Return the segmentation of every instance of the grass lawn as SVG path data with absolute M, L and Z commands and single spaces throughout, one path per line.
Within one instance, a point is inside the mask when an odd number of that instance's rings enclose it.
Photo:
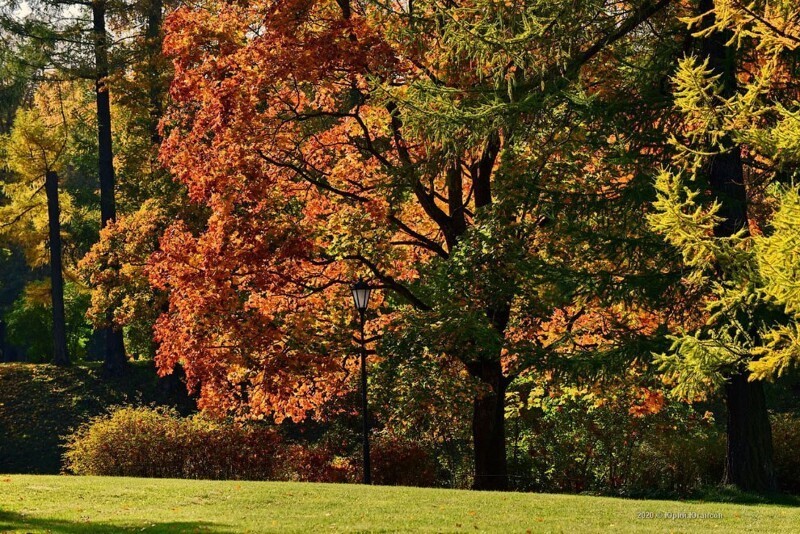
M 124 530 L 152 532 L 288 532 L 352 531 L 509 532 L 749 532 L 800 532 L 800 507 L 787 505 L 633 500 L 584 496 L 512 493 L 487 493 L 453 490 L 278 482 L 194 481 L 121 478 L 11 475 L 0 475 L 0 531 L 94 533 Z M 692 518 L 690 514 L 707 514 L 722 517 Z M 663 517 L 675 513 L 675 518 Z

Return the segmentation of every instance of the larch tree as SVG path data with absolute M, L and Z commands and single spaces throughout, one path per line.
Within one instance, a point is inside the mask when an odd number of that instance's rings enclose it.
M 50 269 L 50 294 L 52 314 L 53 349 L 53 363 L 64 366 L 71 363 L 67 348 L 62 251 L 61 211 L 62 205 L 59 199 L 59 172 L 64 166 L 64 156 L 69 140 L 69 128 L 62 86 L 55 85 L 41 88 L 37 93 L 33 108 L 18 111 L 3 151 L 13 176 L 2 184 L 5 195 L 11 199 L 10 203 L 0 209 L 0 234 L 8 238 L 27 241 L 30 263 L 37 263 L 36 256 L 41 254 L 36 246 L 46 244 L 46 254 Z M 40 196 L 43 189 L 45 193 L 45 201 Z M 45 234 L 37 240 L 30 237 Z
M 168 18 L 165 45 L 176 68 L 161 154 L 165 165 L 211 213 L 204 231 L 192 231 L 180 221 L 167 229 L 149 267 L 152 283 L 169 294 L 169 310 L 157 321 L 158 363 L 164 374 L 180 361 L 205 410 L 242 416 L 302 419 L 345 391 L 352 371 L 352 319 L 347 284 L 363 276 L 380 289 L 377 318 L 370 322 L 370 353 L 382 359 L 423 358 L 445 362 L 472 390 L 475 489 L 504 489 L 507 485 L 504 415 L 507 387 L 522 372 L 579 364 L 567 354 L 612 356 L 637 352 L 658 322 L 641 302 L 662 296 L 671 279 L 659 257 L 660 246 L 642 225 L 649 204 L 641 202 L 649 168 L 665 157 L 652 143 L 660 134 L 651 124 L 670 118 L 657 103 L 664 76 L 658 68 L 674 60 L 680 45 L 667 0 L 617 4 L 532 1 L 508 5 L 481 1 L 462 5 L 432 2 L 262 1 L 242 5 L 217 0 L 180 8 Z M 632 127 L 636 133 L 618 140 L 608 126 Z
M 681 61 L 675 77 L 675 105 L 685 118 L 684 126 L 672 142 L 678 148 L 673 166 L 661 172 L 656 183 L 659 194 L 651 224 L 682 252 L 687 269 L 686 286 L 702 296 L 700 327 L 695 329 L 688 323 L 674 339 L 672 350 L 661 356 L 661 366 L 678 395 L 689 398 L 702 397 L 716 390 L 723 390 L 727 408 L 727 453 L 724 482 L 752 491 L 768 491 L 776 489 L 770 424 L 762 380 L 774 376 L 793 362 L 792 305 L 775 283 L 775 274 L 791 260 L 777 258 L 780 252 L 796 258 L 797 249 L 785 224 L 796 197 L 791 194 L 778 194 L 784 205 L 774 218 L 774 230 L 769 229 L 770 215 L 776 202 L 775 184 L 794 180 L 798 134 L 795 121 L 800 85 L 796 82 L 798 50 L 800 46 L 800 12 L 792 2 L 767 2 L 757 5 L 732 0 L 700 1 L 697 15 L 687 19 L 698 40 L 699 49 Z

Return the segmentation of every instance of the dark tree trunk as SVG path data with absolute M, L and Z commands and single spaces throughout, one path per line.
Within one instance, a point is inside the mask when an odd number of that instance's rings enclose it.
M 725 389 L 727 412 L 727 450 L 724 483 L 733 484 L 745 491 L 772 491 L 777 488 L 773 464 L 773 448 L 769 417 L 766 405 L 762 382 L 749 382 L 746 370 L 741 370 L 730 377 Z M 711 192 L 722 205 L 719 214 L 722 219 L 713 230 L 716 237 L 728 237 L 748 228 L 747 195 L 740 147 L 727 137 L 719 142 L 724 151 L 713 157 L 707 170 Z M 702 45 L 703 51 L 715 73 L 720 75 L 723 97 L 731 97 L 737 90 L 735 49 L 726 45 L 731 36 L 728 32 L 716 32 L 703 39 Z M 700 11 L 705 14 L 714 8 L 714 0 L 700 0 Z M 706 27 L 713 24 L 714 16 L 709 16 L 703 21 Z
M 4 321 L 0 318 L 0 362 L 4 363 L 10 361 L 7 352 L 5 336 L 5 325 Z
M 727 425 L 727 434 L 728 440 L 724 479 L 724 484 L 732 484 L 745 491 L 770 492 L 777 489 L 773 460 L 773 447 L 771 430 L 767 412 L 763 386 L 761 382 L 749 382 L 745 373 L 739 373 L 732 377 L 726 385 Z
M 470 362 L 467 367 L 473 377 L 478 378 L 484 387 L 474 400 L 472 426 L 475 470 L 473 484 L 473 490 L 508 490 L 508 480 L 505 429 L 505 398 L 508 379 L 504 376 L 499 353 L 495 360 Z M 488 138 L 484 149 L 472 172 L 476 209 L 486 209 L 492 204 L 491 177 L 500 147 L 499 135 L 495 133 Z M 510 305 L 505 303 L 486 308 L 486 315 L 490 323 L 499 336 L 503 337 L 510 317 Z M 450 190 L 450 210 L 451 218 L 463 218 L 462 200 L 463 188 L 461 181 L 450 177 L 452 170 L 448 172 L 448 186 Z M 466 225 L 460 222 L 456 224 L 462 233 L 466 229 Z
M 148 84 L 148 91 L 150 111 L 150 126 L 151 141 L 156 145 L 160 144 L 161 138 L 158 128 L 159 122 L 163 114 L 162 98 L 164 93 L 162 78 L 162 69 L 160 63 L 162 55 L 162 44 L 163 0 L 151 0 L 148 7 L 146 32 L 149 75 Z
M 94 0 L 92 5 L 94 45 L 96 68 L 96 78 L 95 83 L 98 130 L 99 162 L 101 217 L 102 227 L 116 219 L 115 188 L 111 126 L 110 102 L 107 81 L 109 73 L 108 50 L 108 36 L 105 23 L 106 11 L 106 0 Z M 105 341 L 105 349 L 103 371 L 107 376 L 118 376 L 124 374 L 127 369 L 127 363 L 122 332 L 110 326 L 102 330 Z M 107 322 L 112 325 L 111 311 L 108 313 Z
M 468 365 L 470 373 L 480 380 L 485 389 L 474 398 L 474 407 L 472 429 L 473 437 L 475 469 L 473 489 L 480 490 L 508 490 L 508 481 L 504 416 L 505 408 L 506 379 L 503 374 L 499 359 L 495 361 L 483 361 Z
M 62 250 L 58 185 L 58 173 L 49 170 L 46 175 L 45 188 L 48 208 L 49 228 L 49 242 L 51 283 L 53 346 L 54 350 L 53 363 L 60 366 L 67 366 L 70 362 L 67 349 L 64 298 L 64 288 L 62 268 Z

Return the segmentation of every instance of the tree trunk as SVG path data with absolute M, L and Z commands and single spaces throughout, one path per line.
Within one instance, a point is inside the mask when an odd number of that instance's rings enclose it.
M 0 320 L 0 362 L 5 363 L 9 361 L 9 356 L 7 353 L 5 337 L 5 324 L 1 317 Z
M 150 111 L 150 122 L 149 126 L 152 142 L 156 145 L 161 144 L 161 137 L 158 128 L 159 122 L 163 114 L 162 100 L 164 91 L 160 61 L 162 54 L 162 44 L 163 0 L 151 0 L 148 7 L 146 33 L 148 61 L 148 92 Z
M 468 366 L 471 374 L 480 380 L 485 389 L 477 395 L 474 401 L 474 408 L 472 429 L 473 435 L 475 469 L 473 489 L 480 490 L 508 490 L 508 483 L 504 415 L 506 382 L 499 359 L 496 361 L 487 361 L 477 362 Z
M 770 424 L 762 382 L 749 382 L 746 370 L 741 370 L 729 378 L 725 388 L 727 415 L 727 450 L 724 483 L 733 484 L 745 491 L 772 491 L 777 488 L 773 464 L 773 450 Z M 720 146 L 725 150 L 713 157 L 707 170 L 711 191 L 721 205 L 719 214 L 722 219 L 713 229 L 716 237 L 728 237 L 748 228 L 747 195 L 740 147 L 727 137 L 720 140 Z M 702 47 L 711 67 L 720 77 L 723 97 L 728 98 L 734 95 L 737 89 L 735 49 L 726 45 L 731 36 L 729 32 L 715 32 L 703 39 Z M 700 11 L 705 14 L 714 8 L 714 0 L 700 0 Z M 703 24 L 706 28 L 714 23 L 714 15 L 708 15 Z
M 771 429 L 766 408 L 765 397 L 762 382 L 749 382 L 746 373 L 739 373 L 732 377 L 726 385 L 727 423 L 727 434 L 728 438 L 724 480 L 724 484 L 732 484 L 745 491 L 769 492 L 777 490 L 773 461 L 773 449 Z
M 105 23 L 106 11 L 106 0 L 95 0 L 92 4 L 94 44 L 96 67 L 96 78 L 95 83 L 98 130 L 99 164 L 101 216 L 102 227 L 116 219 L 115 190 L 111 125 L 110 101 L 107 81 L 109 73 L 108 50 L 108 36 Z M 124 374 L 127 369 L 127 363 L 122 332 L 113 328 L 112 312 L 108 312 L 107 320 L 110 326 L 103 329 L 103 335 L 105 339 L 105 349 L 103 371 L 106 376 L 118 376 Z
M 49 242 L 51 282 L 53 346 L 54 347 L 53 364 L 66 367 L 70 362 L 67 348 L 64 299 L 64 288 L 62 266 L 62 252 L 59 199 L 58 194 L 58 173 L 49 170 L 46 174 L 45 188 L 48 208 L 49 228 Z

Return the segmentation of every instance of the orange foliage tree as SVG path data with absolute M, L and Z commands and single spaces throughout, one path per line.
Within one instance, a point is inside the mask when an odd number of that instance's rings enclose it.
M 666 0 L 616 3 L 614 7 L 579 1 L 567 18 L 559 1 L 441 3 L 436 1 L 260 0 L 246 3 L 208 0 L 178 9 L 166 22 L 165 51 L 173 58 L 175 75 L 163 128 L 162 162 L 188 189 L 190 198 L 211 210 L 207 225 L 200 233 L 179 221 L 168 227 L 148 268 L 152 284 L 169 293 L 169 309 L 156 322 L 157 360 L 162 374 L 181 363 L 205 410 L 242 416 L 301 420 L 350 387 L 353 314 L 348 285 L 362 276 L 378 287 L 377 317 L 369 323 L 370 352 L 383 362 L 434 359 L 472 391 L 476 489 L 503 489 L 507 484 L 504 420 L 506 390 L 515 377 L 529 369 L 559 367 L 602 356 L 649 354 L 642 342 L 666 318 L 653 316 L 646 303 L 661 298 L 672 279 L 665 261 L 646 246 L 662 247 L 644 226 L 642 191 L 663 154 L 652 148 L 663 108 L 643 104 L 664 80 L 658 64 L 668 64 L 680 46 L 669 32 L 675 24 Z

